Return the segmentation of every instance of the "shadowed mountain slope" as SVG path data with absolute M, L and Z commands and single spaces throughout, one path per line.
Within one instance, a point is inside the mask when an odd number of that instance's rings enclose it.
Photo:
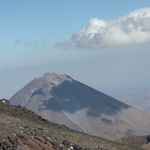
M 110 139 L 126 135 L 132 135 L 136 134 L 141 135 L 148 134 L 150 127 L 150 115 L 136 109 L 117 100 L 86 85 L 74 80 L 70 77 L 66 75 L 59 75 L 52 73 L 48 73 L 41 77 L 36 78 L 32 81 L 10 98 L 10 103 L 14 105 L 19 105 L 24 106 L 28 109 L 33 111 L 37 114 L 51 121 L 56 123 L 63 124 L 73 129 L 94 135 L 99 136 Z

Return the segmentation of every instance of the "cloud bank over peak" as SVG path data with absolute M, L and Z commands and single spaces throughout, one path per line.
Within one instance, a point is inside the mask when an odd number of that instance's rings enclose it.
M 81 48 L 94 48 L 111 47 L 126 46 L 142 44 L 146 43 L 150 43 L 150 7 L 146 7 L 148 8 L 142 8 L 132 12 L 131 13 L 116 20 L 104 20 L 96 18 L 91 19 L 87 27 L 85 27 L 79 31 L 73 34 L 71 41 L 73 42 L 76 47 Z M 59 45 L 56 46 L 58 47 L 63 47 L 65 43 L 60 43 L 59 41 Z

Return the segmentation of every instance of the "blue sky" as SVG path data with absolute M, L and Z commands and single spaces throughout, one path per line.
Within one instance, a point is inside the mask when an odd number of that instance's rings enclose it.
M 53 72 L 61 74 L 68 74 L 73 78 L 97 89 L 106 92 L 115 89 L 138 87 L 147 87 L 150 80 L 150 58 L 149 60 L 150 54 L 150 1 L 136 0 L 112 0 L 114 1 L 106 0 L 88 0 L 42 0 L 17 0 L 13 1 L 7 0 L 0 0 L 0 97 L 4 97 L 9 98 L 16 92 L 34 78 L 41 76 L 47 72 Z

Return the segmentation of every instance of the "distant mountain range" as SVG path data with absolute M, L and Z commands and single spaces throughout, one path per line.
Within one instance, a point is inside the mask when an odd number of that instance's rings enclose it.
M 115 91 L 110 92 L 110 95 L 123 102 L 127 104 L 142 110 L 150 113 L 150 88 L 134 88 L 130 89 L 127 89 Z
M 56 123 L 65 125 L 73 129 L 87 133 L 92 135 L 99 136 L 104 138 L 113 139 L 121 136 L 130 135 L 146 135 L 150 133 L 150 115 L 121 102 L 113 98 L 90 87 L 84 84 L 77 81 L 66 75 L 60 75 L 53 73 L 47 73 L 41 77 L 36 78 L 29 83 L 19 91 L 10 98 L 10 103 L 13 105 L 19 105 L 24 106 L 28 109 L 33 111 L 44 118 Z

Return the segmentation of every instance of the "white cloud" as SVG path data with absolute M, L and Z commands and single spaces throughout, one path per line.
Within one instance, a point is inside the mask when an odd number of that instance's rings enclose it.
M 23 42 L 23 40 L 19 39 L 17 40 L 15 40 L 15 44 L 18 44 Z
M 124 46 L 135 45 L 139 44 L 150 43 L 150 6 L 146 8 L 138 9 L 138 10 L 131 12 L 131 13 L 116 20 L 109 21 L 103 20 L 96 18 L 91 19 L 88 26 L 73 34 L 72 39 L 72 40 L 78 48 L 92 48 L 111 47 Z
M 73 48 L 74 48 L 72 42 L 70 41 L 65 40 L 64 42 L 57 42 L 55 45 L 56 48 L 61 48 L 67 50 Z
M 27 47 L 34 46 L 36 46 L 38 43 L 37 42 L 33 40 L 28 42 L 26 42 L 21 39 L 17 40 L 15 42 L 16 45 L 21 44 L 22 44 Z
M 32 46 L 36 46 L 38 43 L 37 42 L 33 40 L 34 41 L 30 41 L 30 42 L 24 44 L 24 46 L 30 46 L 28 47 Z

